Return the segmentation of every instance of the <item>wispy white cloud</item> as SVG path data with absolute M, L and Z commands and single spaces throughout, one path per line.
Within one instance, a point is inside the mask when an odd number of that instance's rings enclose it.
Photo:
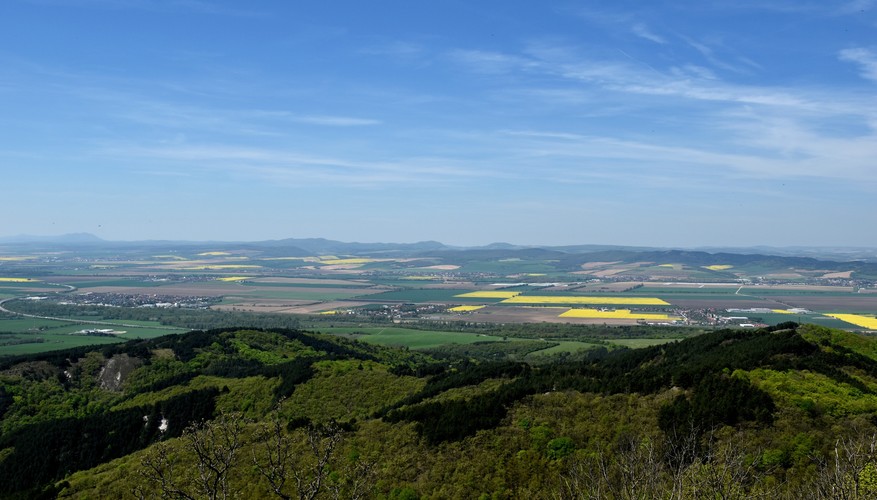
M 729 134 L 728 142 L 708 145 L 677 145 L 639 140 L 626 140 L 611 136 L 586 135 L 555 131 L 509 130 L 499 132 L 515 138 L 509 147 L 545 159 L 554 159 L 555 164 L 568 165 L 570 160 L 577 159 L 596 165 L 614 164 L 613 168 L 586 169 L 577 173 L 572 169 L 563 171 L 571 175 L 595 176 L 627 183 L 642 175 L 644 168 L 652 178 L 685 184 L 710 182 L 716 179 L 736 180 L 793 179 L 833 179 L 838 181 L 860 183 L 859 188 L 871 190 L 877 189 L 877 175 L 873 172 L 872 159 L 877 156 L 877 133 L 872 132 L 855 137 L 829 137 L 822 135 L 794 120 L 761 117 L 753 111 L 744 116 L 728 116 L 722 126 Z M 721 189 L 732 191 L 740 187 L 728 184 Z M 752 189 L 743 182 L 745 190 Z
M 534 61 L 524 57 L 492 51 L 478 50 L 470 50 L 458 49 L 450 52 L 448 55 L 453 61 L 465 65 L 478 72 L 487 73 L 506 73 L 515 70 L 529 68 L 535 66 Z
M 663 37 L 656 34 L 649 29 L 644 23 L 638 23 L 633 25 L 631 29 L 633 33 L 637 36 L 650 41 L 663 45 L 668 44 L 667 40 Z
M 841 60 L 858 64 L 860 67 L 862 77 L 877 82 L 877 53 L 869 49 L 863 48 L 851 48 L 840 51 L 839 56 Z
M 165 165 L 162 171 L 179 172 L 183 171 L 222 172 L 235 177 L 252 181 L 276 182 L 293 185 L 379 187 L 406 185 L 448 185 L 463 179 L 490 177 L 495 174 L 452 159 L 438 158 L 408 158 L 386 161 L 361 161 L 275 148 L 263 148 L 239 146 L 178 144 L 153 146 L 123 145 L 107 146 L 94 152 L 97 155 L 127 162 L 148 161 L 150 165 Z M 149 170 L 150 175 L 160 170 Z

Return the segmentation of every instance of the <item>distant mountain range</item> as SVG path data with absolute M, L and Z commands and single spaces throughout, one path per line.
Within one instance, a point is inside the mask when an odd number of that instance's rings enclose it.
M 65 247 L 75 247 L 81 249 L 118 249 L 185 247 L 192 249 L 207 249 L 228 248 L 259 251 L 269 254 L 282 251 L 283 255 L 294 256 L 337 254 L 346 255 L 374 255 L 381 254 L 389 256 L 455 253 L 460 252 L 483 256 L 495 255 L 499 258 L 524 254 L 533 254 L 561 256 L 604 253 L 607 259 L 627 260 L 633 253 L 639 258 L 660 254 L 665 258 L 674 254 L 701 260 L 715 260 L 696 257 L 699 253 L 705 255 L 752 256 L 803 257 L 821 260 L 877 262 L 877 248 L 847 247 L 838 246 L 826 247 L 805 247 L 801 246 L 779 247 L 772 246 L 671 248 L 657 247 L 590 244 L 553 246 L 549 245 L 519 245 L 501 242 L 480 246 L 467 247 L 446 245 L 437 241 L 424 241 L 412 243 L 346 242 L 321 238 L 291 238 L 250 242 L 238 241 L 190 241 L 168 240 L 120 241 L 106 240 L 89 233 L 72 233 L 52 236 L 23 235 L 0 237 L 0 247 L 18 247 L 25 246 L 38 249 Z

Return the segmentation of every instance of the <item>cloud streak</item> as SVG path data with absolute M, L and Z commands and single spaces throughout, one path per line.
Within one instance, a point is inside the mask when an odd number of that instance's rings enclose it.
M 639 37 L 653 42 L 661 45 L 665 45 L 669 42 L 665 38 L 658 35 L 651 31 L 644 23 L 638 23 L 632 26 L 631 30 L 635 35 Z
M 855 63 L 859 65 L 862 77 L 872 81 L 877 82 L 877 53 L 871 50 L 863 48 L 851 48 L 842 50 L 839 54 L 840 60 Z

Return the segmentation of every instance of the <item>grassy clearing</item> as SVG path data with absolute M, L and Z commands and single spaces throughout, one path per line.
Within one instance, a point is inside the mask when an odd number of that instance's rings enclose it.
M 174 333 L 181 333 L 186 330 L 173 331 L 169 330 L 142 328 L 118 328 L 127 332 L 117 336 L 111 337 L 76 335 L 69 334 L 86 328 L 109 328 L 96 325 L 69 324 L 65 327 L 55 328 L 49 331 L 30 333 L 18 333 L 14 334 L 15 339 L 34 340 L 38 342 L 9 345 L 0 345 L 0 356 L 37 353 L 91 345 L 103 345 L 124 342 L 129 340 L 138 339 L 154 338 Z M 10 338 L 4 335 L 0 335 L 0 342 L 5 337 Z
M 595 344 L 576 341 L 562 341 L 552 340 L 551 343 L 558 343 L 555 346 L 533 352 L 528 355 L 528 357 L 534 357 L 557 354 L 564 353 L 572 353 L 584 350 L 594 349 L 603 346 L 599 344 Z
M 70 322 L 51 320 L 32 318 L 25 318 L 17 317 L 12 319 L 0 319 L 0 332 L 31 332 L 69 326 Z
M 634 349 L 649 347 L 655 345 L 660 345 L 677 341 L 678 339 L 645 338 L 637 338 L 635 339 L 609 339 L 607 340 L 613 344 Z
M 411 349 L 428 349 L 450 344 L 469 344 L 479 342 L 502 341 L 502 337 L 471 333 L 422 330 L 390 327 L 385 328 L 377 327 L 358 328 L 352 327 L 343 327 L 339 328 L 320 328 L 321 333 L 359 335 L 358 340 L 369 343 L 386 346 L 407 347 Z

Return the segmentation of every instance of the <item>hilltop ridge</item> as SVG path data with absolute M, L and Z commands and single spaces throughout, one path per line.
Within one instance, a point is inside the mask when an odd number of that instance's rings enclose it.
M 877 340 L 838 330 L 789 323 L 762 330 L 721 330 L 674 343 L 633 350 L 594 350 L 578 360 L 536 365 L 481 361 L 449 355 L 443 357 L 367 345 L 345 339 L 292 330 L 226 329 L 194 332 L 120 344 L 3 359 L 0 369 L 0 458 L 4 496 L 58 495 L 66 498 L 129 493 L 134 486 L 147 496 L 161 494 L 162 485 L 144 468 L 163 457 L 162 474 L 182 489 L 198 486 L 172 470 L 198 461 L 190 447 L 213 425 L 213 432 L 227 432 L 233 423 L 246 456 L 270 453 L 266 424 L 282 422 L 281 444 L 295 448 L 314 438 L 328 458 L 326 469 L 313 469 L 315 456 L 305 452 L 286 466 L 323 481 L 317 497 L 330 497 L 332 492 L 367 491 L 366 497 L 396 498 L 402 495 L 546 497 L 566 491 L 581 496 L 596 488 L 623 488 L 625 460 L 652 467 L 652 482 L 640 492 L 648 496 L 678 488 L 735 489 L 751 495 L 773 490 L 779 499 L 828 486 L 837 440 L 851 444 L 877 432 L 872 416 L 877 412 Z M 269 494 L 271 481 L 241 461 L 234 463 L 224 480 L 241 496 Z M 847 454 L 844 474 L 865 475 L 877 457 Z M 707 483 L 704 467 L 717 468 L 742 477 Z M 602 479 L 580 474 L 593 465 L 613 472 Z M 101 385 L 107 377 L 121 379 L 117 388 Z M 864 482 L 854 485 L 860 495 L 871 490 Z M 654 456 L 639 453 L 651 448 Z

